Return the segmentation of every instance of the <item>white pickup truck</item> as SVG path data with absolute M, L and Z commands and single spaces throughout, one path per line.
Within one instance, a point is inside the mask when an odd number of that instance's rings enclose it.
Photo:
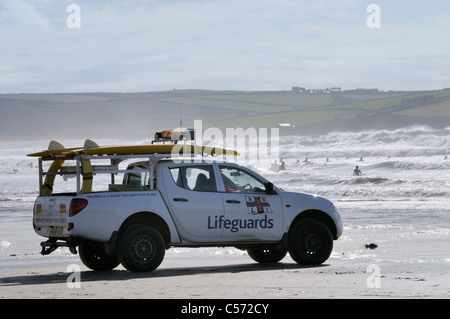
M 143 148 L 129 154 L 105 154 L 85 151 L 78 149 L 57 150 L 53 150 L 29 155 L 39 157 L 39 176 L 40 194 L 35 201 L 33 213 L 33 225 L 36 233 L 49 239 L 41 243 L 43 255 L 48 254 L 61 246 L 68 247 L 73 254 L 78 252 L 83 263 L 92 270 L 110 270 L 121 264 L 129 271 L 151 271 L 159 266 L 165 255 L 165 250 L 171 247 L 220 247 L 229 246 L 246 250 L 251 258 L 260 263 L 275 263 L 283 259 L 287 253 L 299 264 L 311 265 L 324 263 L 332 253 L 333 241 L 341 236 L 343 228 L 338 210 L 330 201 L 319 196 L 285 191 L 275 186 L 269 181 L 246 167 L 224 161 L 212 161 L 205 158 L 187 157 L 182 160 L 172 155 L 153 152 L 146 154 Z M 76 178 L 76 190 L 68 193 L 64 187 L 59 193 L 53 189 L 55 177 L 59 176 Z M 93 180 L 108 180 L 102 185 L 93 185 Z M 66 161 L 76 162 L 74 166 L 63 166 Z M 95 164 L 107 161 L 103 166 Z M 122 180 L 117 184 L 118 174 Z

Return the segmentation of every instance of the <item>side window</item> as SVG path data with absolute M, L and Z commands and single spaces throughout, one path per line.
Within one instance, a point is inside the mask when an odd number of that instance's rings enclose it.
M 177 186 L 193 191 L 199 191 L 216 192 L 217 190 L 216 184 L 214 176 L 214 171 L 212 166 L 208 165 L 209 166 L 183 166 L 170 168 L 170 172 L 174 182 Z
M 129 173 L 128 173 L 124 176 L 124 180 L 123 184 L 132 185 L 148 186 L 149 184 L 149 179 L 150 175 L 148 171 L 143 172 Z M 131 167 L 131 169 L 142 170 L 148 169 L 148 166 L 142 165 L 135 165 Z
M 265 187 L 264 183 L 254 177 L 245 171 L 234 167 L 220 166 L 220 170 L 224 183 L 225 191 L 228 192 L 256 193 L 265 193 Z

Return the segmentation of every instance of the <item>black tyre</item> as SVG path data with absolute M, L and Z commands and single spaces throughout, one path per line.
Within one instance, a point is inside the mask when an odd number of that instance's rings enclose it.
M 84 265 L 89 268 L 96 271 L 101 271 L 110 270 L 116 268 L 120 263 L 116 256 L 108 256 L 105 252 L 104 245 L 95 243 L 82 243 L 79 247 L 79 252 L 80 258 Z
M 259 247 L 255 248 L 247 249 L 248 254 L 253 260 L 257 262 L 266 264 L 269 263 L 276 263 L 283 259 L 286 255 L 288 251 L 279 247 L 275 246 L 273 247 Z
M 288 250 L 290 255 L 297 263 L 305 265 L 319 265 L 326 261 L 329 257 L 333 247 L 333 239 L 330 231 L 325 224 L 317 220 L 306 220 L 293 225 L 289 233 Z
M 165 255 L 165 243 L 163 238 L 159 231 L 148 225 L 139 225 L 130 228 L 119 238 L 118 257 L 120 262 L 128 271 L 138 272 L 151 271 L 157 268 L 161 263 Z

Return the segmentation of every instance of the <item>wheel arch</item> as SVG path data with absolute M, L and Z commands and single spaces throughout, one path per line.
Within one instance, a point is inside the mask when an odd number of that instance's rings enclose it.
M 121 225 L 118 232 L 120 237 L 121 233 L 130 226 L 134 224 L 139 224 L 150 225 L 154 227 L 159 231 L 160 231 L 166 244 L 166 245 L 171 242 L 171 235 L 169 227 L 164 219 L 160 216 L 152 212 L 138 212 L 128 217 Z
M 336 225 L 332 218 L 326 213 L 320 210 L 312 209 L 311 210 L 307 210 L 300 213 L 295 217 L 291 224 L 289 228 L 289 232 L 291 230 L 293 226 L 302 221 L 308 219 L 313 219 L 318 220 L 322 222 L 327 226 L 331 233 L 333 237 L 333 239 L 337 239 L 337 230 Z

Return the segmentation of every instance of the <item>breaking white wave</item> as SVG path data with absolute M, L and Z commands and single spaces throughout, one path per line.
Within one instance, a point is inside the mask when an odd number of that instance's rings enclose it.
M 7 241 L 1 241 L 0 243 L 0 247 L 3 248 L 9 248 L 11 245 L 11 243 Z

